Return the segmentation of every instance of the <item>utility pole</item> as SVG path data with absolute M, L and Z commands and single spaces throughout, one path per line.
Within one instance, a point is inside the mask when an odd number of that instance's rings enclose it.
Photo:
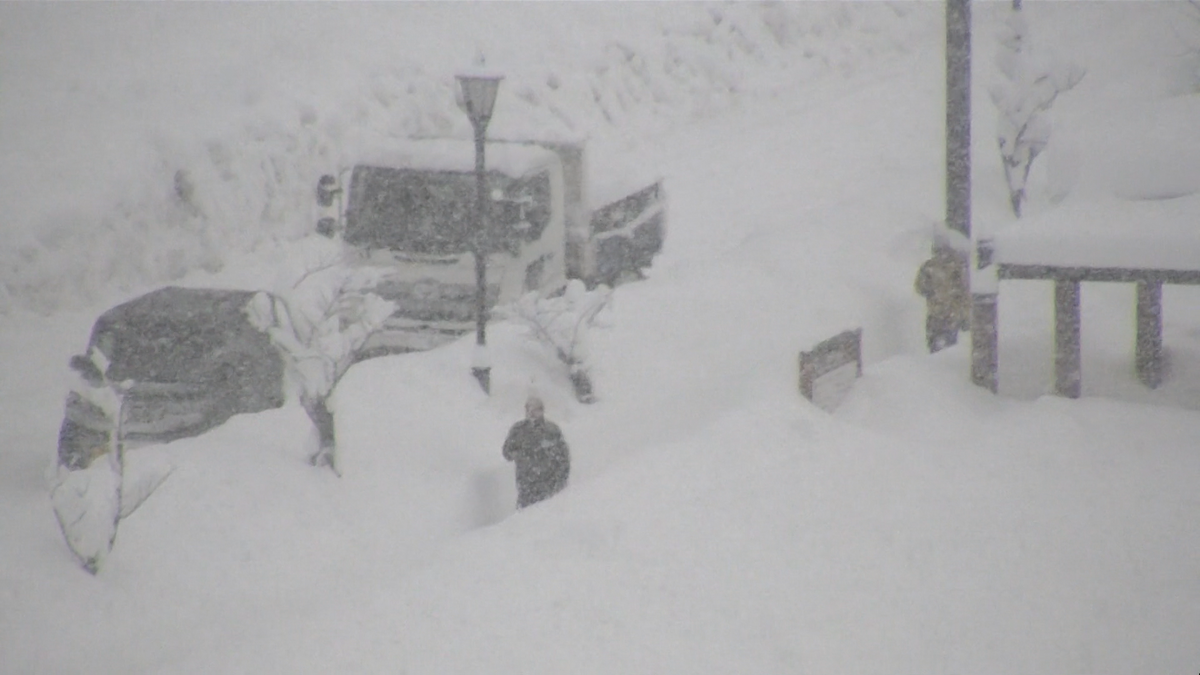
M 971 23 L 970 0 L 946 0 L 946 226 L 960 233 L 969 240 L 971 235 L 971 178 L 970 174 L 971 106 Z
M 976 241 L 972 238 L 970 154 L 971 130 L 971 0 L 946 0 L 946 227 L 959 233 L 972 244 L 968 274 L 964 278 L 971 296 L 971 382 L 994 392 L 998 391 L 997 269 L 993 260 L 991 242 L 987 239 Z M 1021 0 L 1013 0 L 1015 8 Z

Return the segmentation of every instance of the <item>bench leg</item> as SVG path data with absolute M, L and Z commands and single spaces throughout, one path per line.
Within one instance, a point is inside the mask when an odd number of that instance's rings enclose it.
M 1148 387 L 1152 389 L 1158 387 L 1162 381 L 1162 283 L 1142 281 L 1137 283 L 1136 328 L 1136 342 L 1135 355 L 1136 369 L 1139 379 Z
M 1080 305 L 1080 286 L 1079 281 L 1055 280 L 1055 391 L 1060 395 L 1077 399 L 1081 394 Z

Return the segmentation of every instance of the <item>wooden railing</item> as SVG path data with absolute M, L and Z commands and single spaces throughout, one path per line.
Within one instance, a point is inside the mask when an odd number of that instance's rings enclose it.
M 1162 284 L 1200 285 L 1200 270 L 1179 270 L 1114 267 L 1065 266 L 1001 263 L 995 270 L 999 279 L 1045 280 L 1054 282 L 1055 342 L 1055 392 L 1064 397 L 1079 398 L 1082 389 L 1080 282 L 1114 282 L 1133 283 L 1137 284 L 1135 362 L 1136 375 L 1147 387 L 1157 388 L 1163 380 L 1162 301 Z M 994 391 L 996 379 L 996 345 L 995 298 L 992 304 L 992 314 L 982 312 L 977 298 L 974 341 L 991 349 L 976 350 L 990 358 L 973 358 L 986 372 L 972 373 L 976 382 L 990 382 Z

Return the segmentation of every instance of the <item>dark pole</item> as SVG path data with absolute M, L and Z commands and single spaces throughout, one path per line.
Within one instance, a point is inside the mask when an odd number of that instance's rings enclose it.
M 1059 395 L 1071 398 L 1079 398 L 1081 394 L 1080 309 L 1080 281 L 1068 279 L 1056 279 L 1054 286 L 1055 310 L 1055 390 Z
M 972 241 L 970 153 L 971 131 L 971 0 L 946 0 L 946 226 L 964 236 L 968 241 Z M 980 239 L 973 254 L 974 262 L 964 280 L 971 298 L 971 357 L 970 378 L 973 383 L 996 393 L 998 389 L 998 280 L 990 241 Z
M 1162 301 L 1162 281 L 1139 281 L 1137 284 L 1135 361 L 1137 374 L 1143 383 L 1150 388 L 1157 388 L 1163 380 Z
M 486 130 L 491 117 L 499 83 L 504 77 L 497 73 L 477 70 L 456 75 L 460 86 L 463 106 L 473 126 L 475 144 L 476 206 L 475 228 L 470 239 L 475 259 L 476 285 L 476 348 L 471 371 L 485 392 L 490 394 L 490 362 L 486 349 L 486 323 L 488 311 L 486 292 L 486 274 L 487 256 L 491 248 L 487 221 L 485 159 L 485 144 Z M 481 58 L 478 66 L 484 65 Z
M 969 239 L 971 235 L 970 117 L 971 67 L 971 23 L 970 0 L 946 0 L 946 130 L 946 225 Z
M 477 349 L 482 350 L 486 344 L 486 319 L 487 315 L 486 296 L 486 257 L 488 248 L 487 241 L 485 166 L 485 124 L 474 123 L 476 188 L 477 188 L 476 223 L 474 251 L 476 280 L 476 341 Z M 490 394 L 490 366 L 486 364 L 475 364 L 471 370 L 485 392 Z

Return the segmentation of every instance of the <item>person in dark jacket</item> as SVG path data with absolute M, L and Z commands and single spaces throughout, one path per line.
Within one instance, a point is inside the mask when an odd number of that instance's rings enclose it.
M 558 426 L 544 417 L 544 404 L 539 398 L 531 396 L 526 403 L 526 417 L 512 426 L 503 445 L 503 455 L 506 460 L 515 462 L 518 493 L 518 510 L 553 496 L 566 486 L 570 469 L 570 459 L 569 448 Z
M 926 334 L 928 351 L 933 353 L 957 343 L 959 331 L 969 329 L 970 303 L 967 278 L 967 261 L 965 256 L 947 247 L 938 247 L 932 258 L 924 262 L 920 268 L 914 286 L 917 293 L 927 300 Z

